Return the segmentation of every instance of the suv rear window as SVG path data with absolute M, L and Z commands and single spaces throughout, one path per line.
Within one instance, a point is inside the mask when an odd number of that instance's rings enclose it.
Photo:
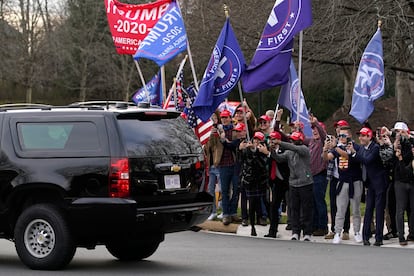
M 69 151 L 90 150 L 97 150 L 99 147 L 97 130 L 96 125 L 90 122 L 65 122 L 29 123 L 23 122 L 25 123 L 18 123 L 17 127 L 20 145 L 23 150 L 65 150 Z
M 171 155 L 194 154 L 198 154 L 202 153 L 202 149 L 198 140 L 193 131 L 189 127 L 187 123 L 180 117 L 173 118 L 161 117 L 157 119 L 152 116 L 151 118 L 146 120 L 142 118 L 126 118 L 118 117 L 118 121 L 120 126 L 122 135 L 128 151 L 129 156 L 148 156 Z

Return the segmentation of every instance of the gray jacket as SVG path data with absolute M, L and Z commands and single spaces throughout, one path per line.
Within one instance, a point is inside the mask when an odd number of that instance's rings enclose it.
M 293 187 L 301 187 L 313 184 L 313 180 L 312 175 L 310 168 L 310 151 L 306 145 L 295 145 L 291 143 L 281 142 L 280 147 L 286 150 L 282 153 L 278 153 L 274 151 L 271 152 L 271 156 L 278 162 L 287 162 L 290 170 L 289 185 Z

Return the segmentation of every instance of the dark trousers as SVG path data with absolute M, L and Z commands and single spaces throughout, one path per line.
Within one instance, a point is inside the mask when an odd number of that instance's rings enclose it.
M 386 201 L 386 190 L 382 189 L 383 190 L 377 190 L 371 187 L 367 189 L 366 200 L 366 204 L 364 220 L 363 229 L 363 239 L 368 241 L 371 236 L 371 223 L 373 218 L 374 208 L 375 210 L 376 225 L 375 236 L 375 241 L 382 241 L 383 239 L 384 217 L 384 213 Z
M 303 235 L 312 235 L 313 213 L 313 184 L 300 187 L 289 187 L 290 202 L 289 206 L 290 206 L 292 210 L 291 215 L 292 233 L 300 235 L 301 230 L 303 227 Z
M 260 218 L 259 217 L 259 215 L 256 218 L 256 213 L 258 213 L 259 214 L 261 209 L 261 196 L 254 196 L 248 198 L 249 204 L 249 214 L 250 224 L 252 228 L 254 228 L 256 219 Z
M 240 201 L 241 213 L 242 219 L 248 219 L 248 215 L 247 198 L 245 187 L 241 186 L 240 191 Z
M 337 197 L 336 189 L 339 179 L 332 177 L 332 178 L 329 182 L 330 209 L 331 225 L 331 231 L 335 233 L 335 219 L 337 210 L 336 201 L 336 195 Z M 350 204 L 348 203 L 347 211 L 346 211 L 343 230 L 344 232 L 349 233 L 350 225 Z
M 386 206 L 388 213 L 388 220 L 386 215 L 386 223 L 388 231 L 389 232 L 393 233 L 397 233 L 396 216 L 396 203 L 395 184 L 391 182 L 388 189 L 387 194 L 387 199 Z
M 314 203 L 313 218 L 313 230 L 321 229 L 327 231 L 328 229 L 327 223 L 328 225 L 327 207 L 325 199 L 326 191 L 328 182 L 326 178 L 326 171 L 313 176 L 313 183 L 314 181 L 313 188 Z
M 283 181 L 276 179 L 276 181 L 272 181 L 270 182 L 272 194 L 272 200 L 270 204 L 270 224 L 269 233 L 272 234 L 276 234 L 278 231 L 278 226 L 280 218 L 279 214 L 279 210 L 282 200 L 284 197 L 288 189 L 288 184 L 283 182 Z
M 240 203 L 241 213 L 242 219 L 248 220 L 249 218 L 249 217 L 250 203 L 248 208 L 248 200 L 246 192 L 246 189 L 242 186 L 241 185 L 240 192 Z M 256 210 L 257 219 L 261 217 L 263 213 L 261 204 L 260 204 L 259 208 L 254 209 Z M 262 201 L 263 200 L 259 200 L 260 202 L 261 203 Z M 262 198 L 261 196 L 260 199 Z
M 412 235 L 414 234 L 414 212 L 408 212 L 410 210 L 414 210 L 414 184 L 396 181 L 394 185 L 395 186 L 396 206 L 396 220 L 397 230 L 399 234 L 399 239 L 404 239 L 404 214 L 407 210 L 409 228 L 409 234 Z

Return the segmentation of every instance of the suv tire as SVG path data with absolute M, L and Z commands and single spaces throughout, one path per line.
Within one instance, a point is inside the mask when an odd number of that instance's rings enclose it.
M 156 251 L 160 243 L 159 241 L 118 241 L 118 243 L 114 243 L 112 242 L 107 244 L 106 247 L 109 253 L 121 261 L 134 261 L 141 260 L 150 256 Z
M 31 206 L 24 210 L 17 220 L 14 233 L 15 244 L 16 250 L 20 258 L 25 265 L 32 269 L 56 270 L 65 267 L 72 259 L 75 253 L 76 249 L 65 218 L 61 211 L 56 206 L 49 204 L 37 204 Z

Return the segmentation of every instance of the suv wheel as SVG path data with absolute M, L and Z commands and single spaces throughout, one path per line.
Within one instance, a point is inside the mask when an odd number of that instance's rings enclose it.
M 70 262 L 75 254 L 76 248 L 63 214 L 57 207 L 49 204 L 36 204 L 23 211 L 16 223 L 14 234 L 15 244 L 16 250 L 22 262 L 31 269 L 40 269 L 53 270 L 62 268 Z
M 107 244 L 106 247 L 110 254 L 122 261 L 134 261 L 143 259 L 148 257 L 152 255 L 157 249 L 160 243 L 159 241 L 130 241 L 126 242 L 119 241 L 119 243 L 112 242 Z

